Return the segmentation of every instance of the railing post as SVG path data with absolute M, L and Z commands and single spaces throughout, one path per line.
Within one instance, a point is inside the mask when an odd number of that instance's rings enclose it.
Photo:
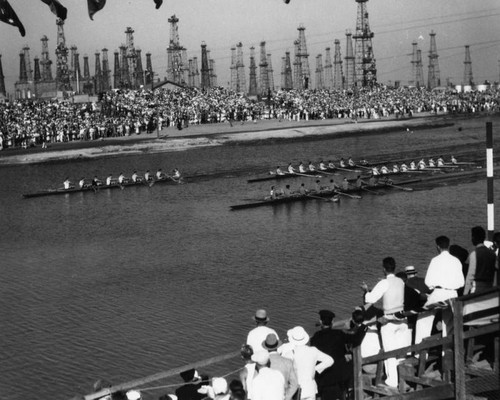
M 363 400 L 364 398 L 363 384 L 362 369 L 362 363 L 361 346 L 357 346 L 353 348 L 353 366 L 354 372 L 353 370 L 354 390 L 355 400 Z
M 455 390 L 455 400 L 466 400 L 465 373 L 464 335 L 463 334 L 464 327 L 463 322 L 463 305 L 461 301 L 456 299 L 452 299 L 451 308 L 453 312 L 453 336 L 454 356 Z

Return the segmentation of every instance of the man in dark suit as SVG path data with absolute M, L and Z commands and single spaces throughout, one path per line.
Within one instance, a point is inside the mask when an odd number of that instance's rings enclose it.
M 179 400 L 200 400 L 206 397 L 206 395 L 198 393 L 198 389 L 200 389 L 202 382 L 201 378 L 197 371 L 194 368 L 189 370 L 185 371 L 180 374 L 181 378 L 184 380 L 185 384 L 177 389 L 176 388 L 175 394 Z
M 336 330 L 332 329 L 332 322 L 335 315 L 331 310 L 319 310 L 320 320 L 319 324 L 320 328 L 313 336 L 310 341 L 311 346 L 314 346 L 321 351 L 331 356 L 334 360 L 334 364 L 330 367 L 324 370 L 322 374 L 316 374 L 316 381 L 318 388 L 318 393 L 322 400 L 335 400 L 342 399 L 345 383 L 349 378 L 348 374 L 353 371 L 347 371 L 347 363 L 345 358 L 346 350 L 344 333 L 340 330 Z

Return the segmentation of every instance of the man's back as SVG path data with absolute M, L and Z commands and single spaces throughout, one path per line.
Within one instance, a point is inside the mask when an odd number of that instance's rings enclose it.
M 290 400 L 298 389 L 298 382 L 294 366 L 293 361 L 280 355 L 276 352 L 270 352 L 269 356 L 270 362 L 270 368 L 278 371 L 282 374 L 284 378 L 285 392 L 284 400 Z
M 318 375 L 317 379 L 318 385 L 326 384 L 330 381 L 334 381 L 338 382 L 344 379 L 346 364 L 345 355 L 346 349 L 345 345 L 346 341 L 345 335 L 341 330 L 323 329 L 314 334 L 310 341 L 311 345 L 332 357 L 334 361 L 333 365 L 325 370 L 322 374 Z
M 254 353 L 266 350 L 262 346 L 262 344 L 265 340 L 268 334 L 275 334 L 277 338 L 278 336 L 275 330 L 266 326 L 262 325 L 251 330 L 248 334 L 246 343 L 252 347 Z

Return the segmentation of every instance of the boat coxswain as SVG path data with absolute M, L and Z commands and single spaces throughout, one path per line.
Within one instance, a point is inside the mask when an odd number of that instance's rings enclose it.
M 276 171 L 276 175 L 284 175 L 286 174 L 282 171 L 280 166 L 277 166 Z
M 390 172 L 388 168 L 384 165 L 380 168 L 380 173 L 383 174 L 388 174 Z
M 326 165 L 323 161 L 322 159 L 319 164 L 319 170 L 323 171 L 327 170 L 327 166 Z
M 287 169 L 290 174 L 294 174 L 296 172 L 294 167 L 293 167 L 291 163 L 290 162 L 287 168 Z
M 416 170 L 417 169 L 416 167 L 416 163 L 412 160 L 410 163 L 410 167 L 408 167 L 412 170 Z
M 316 171 L 316 169 L 315 165 L 311 162 L 309 162 L 308 165 L 308 169 L 311 173 L 312 172 Z
M 339 164 L 341 168 L 345 168 L 346 166 L 345 162 L 343 158 L 341 158 Z
M 71 180 L 70 182 L 69 178 L 65 178 L 67 179 L 63 182 L 64 189 L 73 189 L 74 187 L 73 185 L 72 187 Z
M 348 160 L 348 165 L 352 167 L 356 166 L 355 165 L 355 164 L 352 158 L 350 156 Z
M 301 162 L 299 165 L 299 172 L 302 173 L 303 173 L 307 172 L 303 163 Z

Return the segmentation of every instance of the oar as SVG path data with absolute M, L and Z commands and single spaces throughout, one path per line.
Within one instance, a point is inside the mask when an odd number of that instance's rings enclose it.
M 336 169 L 344 171 L 355 172 L 362 172 L 361 170 L 353 169 L 344 168 L 340 167 L 336 167 Z
M 323 171 L 325 170 L 320 170 L 316 171 L 322 174 L 331 175 L 338 175 L 338 173 Z
M 413 188 L 398 186 L 399 185 L 395 185 L 391 183 L 385 182 L 387 183 L 383 183 L 387 186 L 393 187 L 399 189 L 406 191 L 413 191 Z
M 319 178 L 322 176 L 320 175 L 310 175 L 302 173 L 296 172 L 293 173 L 296 175 L 307 177 L 314 178 Z
M 333 200 L 331 199 L 326 198 L 312 195 L 307 194 L 306 196 L 312 198 L 322 200 L 328 202 L 333 202 Z
M 361 189 L 373 194 L 380 195 L 384 195 L 384 193 L 379 192 L 368 189 L 364 187 L 361 187 Z
M 356 195 L 350 195 L 350 194 L 339 191 L 334 191 L 334 194 L 344 195 L 345 196 L 356 199 L 360 199 L 363 197 Z
M 367 170 L 371 170 L 372 168 L 356 164 L 355 167 L 362 168 Z

